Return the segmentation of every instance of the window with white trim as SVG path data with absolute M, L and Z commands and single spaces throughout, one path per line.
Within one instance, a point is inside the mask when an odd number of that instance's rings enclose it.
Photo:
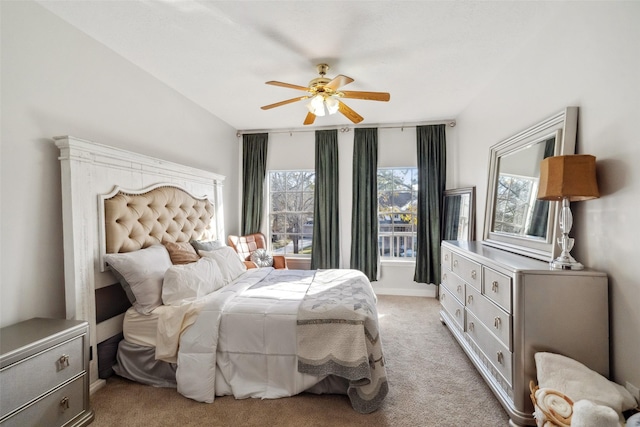
M 377 172 L 378 188 L 378 246 L 381 259 L 414 259 L 416 255 L 418 172 L 417 168 L 379 168 Z
M 290 256 L 296 254 L 310 256 L 313 232 L 313 218 L 315 175 L 315 171 L 270 171 L 268 184 L 269 198 L 269 233 L 271 240 L 272 253 Z

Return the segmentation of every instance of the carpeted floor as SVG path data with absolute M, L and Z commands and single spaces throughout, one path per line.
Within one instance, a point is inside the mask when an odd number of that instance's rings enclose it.
M 390 391 L 381 408 L 372 414 L 362 415 L 352 409 L 346 396 L 304 394 L 288 398 L 273 400 L 246 399 L 238 400 L 228 396 L 217 398 L 213 404 L 203 404 L 184 398 L 174 389 L 164 389 L 141 385 L 118 377 L 108 378 L 106 386 L 91 396 L 91 405 L 95 412 L 95 420 L 91 427 L 114 426 L 317 426 L 422 426 L 491 427 L 508 425 L 508 416 L 449 332 L 439 321 L 439 303 L 434 298 L 379 296 L 378 312 Z

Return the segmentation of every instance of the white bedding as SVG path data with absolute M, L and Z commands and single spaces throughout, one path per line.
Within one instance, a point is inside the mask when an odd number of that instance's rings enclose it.
M 277 398 L 295 395 L 310 388 L 325 378 L 298 372 L 296 350 L 296 319 L 298 308 L 313 278 L 314 271 L 294 270 L 281 270 L 276 277 L 267 277 L 274 269 L 269 267 L 249 270 L 232 283 L 208 296 L 205 301 L 189 310 L 199 312 L 194 324 L 185 330 L 180 339 L 177 374 L 178 391 L 185 396 L 198 401 L 211 403 L 216 395 L 233 395 L 237 398 Z

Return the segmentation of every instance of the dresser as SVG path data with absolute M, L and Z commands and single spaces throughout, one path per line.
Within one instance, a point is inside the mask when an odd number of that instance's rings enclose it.
M 0 423 L 1 427 L 18 426 L 53 426 L 78 427 L 88 425 L 95 416 L 89 405 L 89 334 L 87 322 L 71 320 L 35 318 L 0 329 Z
M 461 346 L 509 415 L 511 426 L 535 425 L 529 387 L 530 380 L 536 381 L 535 352 L 552 352 L 571 357 L 608 378 L 609 364 L 608 283 L 606 274 L 586 269 L 580 271 L 550 270 L 548 263 L 487 246 L 478 241 L 442 241 L 442 265 L 440 294 L 441 308 L 441 319 Z

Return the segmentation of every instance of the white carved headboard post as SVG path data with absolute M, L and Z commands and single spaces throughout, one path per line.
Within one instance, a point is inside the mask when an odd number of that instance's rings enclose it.
M 66 317 L 70 319 L 87 320 L 90 326 L 90 344 L 93 357 L 90 363 L 90 380 L 92 393 L 105 383 L 98 377 L 97 354 L 97 344 L 122 330 L 121 319 L 114 318 L 100 324 L 96 324 L 96 290 L 117 283 L 111 272 L 102 272 L 101 254 L 104 241 L 100 234 L 105 229 L 99 222 L 99 205 L 100 195 L 106 194 L 116 186 L 132 189 L 141 189 L 157 184 L 171 184 L 183 188 L 194 195 L 205 196 L 214 204 L 216 214 L 211 225 L 216 231 L 216 238 L 225 240 L 223 205 L 222 201 L 224 176 L 206 171 L 68 136 L 53 137 L 60 151 L 64 239 L 64 254 Z

